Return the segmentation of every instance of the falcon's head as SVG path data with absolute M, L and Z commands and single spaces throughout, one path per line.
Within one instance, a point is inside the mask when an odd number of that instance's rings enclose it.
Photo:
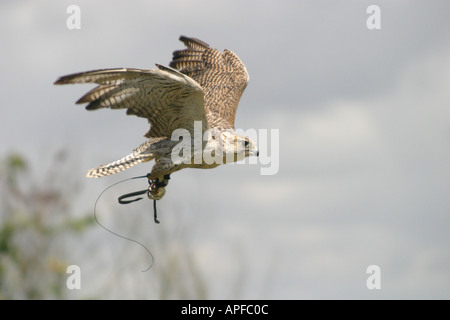
M 246 157 L 251 156 L 258 156 L 259 152 L 258 148 L 256 144 L 253 140 L 246 136 L 236 134 L 233 132 L 227 131 L 222 134 L 222 140 L 224 144 L 225 151 L 228 155 L 227 162 L 229 162 L 230 157 L 230 153 L 233 154 L 232 160 L 233 162 L 237 161 L 242 160 Z

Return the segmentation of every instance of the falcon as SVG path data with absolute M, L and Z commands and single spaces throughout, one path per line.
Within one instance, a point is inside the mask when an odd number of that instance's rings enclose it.
M 76 103 L 81 104 L 87 103 L 86 110 L 96 110 L 101 108 L 126 109 L 126 114 L 146 118 L 150 125 L 150 129 L 145 135 L 147 140 L 122 159 L 89 170 L 87 177 L 102 177 L 120 172 L 142 162 L 156 161 L 147 177 L 151 183 L 148 196 L 152 199 L 159 200 L 164 196 L 171 174 L 184 168 L 214 168 L 221 164 L 234 162 L 259 153 L 257 146 L 250 138 L 235 133 L 234 122 L 239 100 L 249 81 L 249 75 L 243 62 L 231 50 L 218 51 L 199 39 L 182 36 L 178 39 L 184 43 L 186 49 L 174 51 L 172 60 L 168 66 L 156 65 L 156 69 L 149 70 L 130 68 L 103 69 L 78 73 L 60 77 L 54 84 L 94 83 L 98 85 L 79 99 Z

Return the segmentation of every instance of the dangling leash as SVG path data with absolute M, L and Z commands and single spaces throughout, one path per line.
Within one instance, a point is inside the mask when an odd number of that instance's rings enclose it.
M 126 240 L 136 243 L 145 249 L 150 256 L 152 261 L 149 267 L 141 272 L 145 272 L 149 270 L 153 265 L 155 261 L 154 257 L 150 250 L 143 244 L 137 240 L 128 237 L 111 230 L 102 224 L 99 220 L 97 216 L 97 206 L 100 199 L 106 191 L 115 186 L 119 184 L 130 180 L 144 178 L 148 178 L 148 175 L 144 176 L 141 176 L 125 179 L 115 183 L 111 185 L 101 192 L 97 198 L 94 205 L 94 211 L 93 213 L 95 221 L 104 229 L 114 235 Z M 144 190 L 130 193 L 123 195 L 118 198 L 119 203 L 124 204 L 128 204 L 132 202 L 138 201 L 142 199 L 142 196 L 134 199 L 126 200 L 123 199 L 141 195 L 153 191 L 155 186 L 153 182 L 149 178 L 150 187 Z M 159 222 L 156 217 L 156 200 L 152 195 L 151 197 L 154 201 L 154 218 L 156 223 L 160 223 Z M 153 189 L 150 190 L 151 186 Z
M 159 189 L 162 185 L 157 181 L 149 179 L 149 175 L 135 177 L 131 179 L 135 179 L 146 178 L 148 179 L 149 187 L 146 189 L 138 191 L 125 194 L 119 197 L 118 198 L 118 202 L 121 204 L 127 204 L 138 201 L 143 199 L 143 197 L 139 197 L 129 200 L 125 200 L 125 199 L 146 194 L 149 199 L 153 199 L 154 221 L 157 224 L 161 223 L 158 221 L 157 216 L 156 202 L 157 200 L 154 195 Z

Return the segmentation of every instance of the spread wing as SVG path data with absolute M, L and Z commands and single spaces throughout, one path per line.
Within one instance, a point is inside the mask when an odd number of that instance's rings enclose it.
M 203 90 L 198 83 L 187 76 L 171 68 L 157 65 L 158 69 L 146 70 L 126 68 L 118 69 L 105 69 L 85 72 L 64 76 L 58 79 L 54 84 L 85 83 L 95 83 L 99 85 L 87 93 L 76 102 L 77 104 L 88 103 L 86 110 L 95 110 L 100 108 L 127 109 L 127 114 L 148 119 L 151 126 L 145 137 L 170 137 L 172 132 L 176 129 L 181 128 L 188 129 L 193 135 L 194 121 L 202 121 L 203 131 L 208 128 L 205 111 Z
M 186 45 L 187 49 L 174 52 L 172 61 L 169 65 L 190 77 L 200 84 L 204 92 L 205 106 L 208 124 L 211 127 L 234 128 L 236 110 L 241 96 L 246 87 L 249 80 L 249 76 L 245 67 L 241 60 L 232 52 L 228 50 L 221 52 L 215 49 L 209 47 L 209 45 L 197 39 L 181 36 L 180 40 Z

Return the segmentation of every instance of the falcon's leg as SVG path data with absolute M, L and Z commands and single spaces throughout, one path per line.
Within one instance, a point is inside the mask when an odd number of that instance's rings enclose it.
M 163 176 L 163 181 L 161 183 L 162 186 L 164 187 L 168 185 L 170 178 L 170 174 L 167 174 Z
M 170 179 L 170 174 L 165 174 L 162 179 L 158 178 L 154 180 L 150 179 L 149 175 L 147 175 L 148 180 L 150 185 L 148 189 L 149 191 L 147 196 L 151 199 L 158 200 L 162 198 L 164 196 L 165 192 L 165 188 L 168 184 Z
M 170 178 L 170 174 L 165 174 L 162 179 L 158 178 L 157 179 L 153 181 L 156 188 L 166 187 L 168 185 Z
M 154 180 L 150 180 L 150 174 L 148 174 L 147 177 L 150 185 L 147 192 L 147 195 L 149 199 L 153 199 L 154 203 L 153 202 L 154 212 L 154 219 L 155 223 L 159 223 L 157 217 L 156 204 L 156 200 L 160 199 L 164 196 L 165 192 L 165 186 L 167 186 L 170 178 L 170 174 L 164 175 L 162 181 L 158 178 Z

